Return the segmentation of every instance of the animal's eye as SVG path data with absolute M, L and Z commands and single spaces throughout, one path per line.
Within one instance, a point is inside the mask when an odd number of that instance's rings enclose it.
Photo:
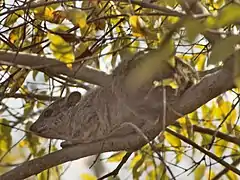
M 49 109 L 44 112 L 44 117 L 50 117 L 52 115 L 53 111 L 52 109 Z

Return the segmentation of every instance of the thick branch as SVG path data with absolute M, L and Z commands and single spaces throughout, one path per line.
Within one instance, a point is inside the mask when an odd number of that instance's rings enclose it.
M 228 134 L 223 133 L 219 131 L 214 130 L 209 128 L 201 127 L 196 125 L 192 125 L 192 127 L 193 131 L 206 134 L 210 135 L 215 136 L 229 142 L 231 142 L 235 144 L 240 146 L 240 139 L 238 137 L 232 136 Z M 173 125 L 177 127 L 180 128 L 181 128 L 180 124 L 178 123 L 177 123 Z
M 57 96 L 52 96 L 37 94 L 31 94 L 33 93 L 28 94 L 14 93 L 16 94 L 6 93 L 0 93 L 0 98 L 15 98 L 30 99 L 35 99 L 45 101 L 54 101 L 60 98 L 62 98 Z
M 103 72 L 83 66 L 82 66 L 78 63 L 74 63 L 73 66 L 72 70 L 68 69 L 65 64 L 52 58 L 47 58 L 47 57 L 29 54 L 23 53 L 18 53 L 18 54 L 11 52 L 0 51 L 0 64 L 26 68 L 39 70 L 43 72 L 47 71 L 52 73 L 53 74 L 61 74 L 66 75 L 73 78 L 80 79 L 87 82 L 103 86 L 111 81 L 111 76 L 106 74 Z
M 26 162 L 1 176 L 0 175 L 0 180 L 21 179 L 28 177 L 35 174 L 39 173 L 44 170 L 63 163 L 103 152 L 114 151 L 118 151 L 122 150 L 133 151 L 142 147 L 146 143 L 144 139 L 137 134 L 132 134 L 125 137 L 119 138 L 113 138 L 106 141 L 102 147 L 102 142 L 98 142 L 89 144 L 82 144 L 63 149 L 50 154 L 43 157 Z M 183 115 L 193 111 L 210 100 L 228 90 L 234 87 L 231 73 L 231 69 L 226 69 L 230 67 L 226 67 L 210 75 L 206 76 L 200 83 L 196 85 L 191 88 L 172 106 L 174 110 Z M 147 128 L 146 134 L 150 140 L 154 139 L 162 130 L 162 125 L 157 126 L 154 124 L 149 124 Z M 179 117 L 179 114 L 172 112 L 172 108 L 169 108 L 167 114 L 167 120 L 166 125 L 173 124 L 175 120 Z M 156 97 L 156 101 L 160 100 Z

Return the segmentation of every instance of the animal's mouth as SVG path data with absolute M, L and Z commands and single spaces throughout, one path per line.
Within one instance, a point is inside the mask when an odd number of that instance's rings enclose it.
M 45 135 L 44 134 L 50 130 L 45 126 L 38 128 L 40 127 L 36 128 L 34 125 L 34 124 L 31 126 L 30 126 L 29 130 L 35 134 L 41 136 L 41 137 L 45 137 Z

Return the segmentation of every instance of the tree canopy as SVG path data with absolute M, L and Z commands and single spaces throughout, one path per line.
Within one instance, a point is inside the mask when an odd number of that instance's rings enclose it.
M 88 174 L 83 174 L 80 179 L 110 179 L 115 176 L 122 179 L 119 173 L 126 166 L 132 179 L 176 179 L 190 176 L 197 180 L 204 179 L 212 179 L 216 180 L 224 177 L 228 179 L 239 179 L 240 147 L 239 103 L 240 69 L 239 46 L 240 38 L 239 33 L 240 5 L 238 1 L 222 0 L 117 0 L 70 0 L 8 1 L 0 0 L 0 114 L 0 180 L 23 179 L 37 174 L 38 179 L 60 179 L 66 168 L 61 164 L 88 156 L 111 151 L 115 151 L 108 159 L 100 160 L 102 164 L 110 166 L 114 162 L 119 164 L 115 170 L 109 174 L 92 175 Z M 146 140 L 144 134 L 112 139 L 101 149 L 99 141 L 91 144 L 79 145 L 61 149 L 59 145 L 59 140 L 51 140 L 37 136 L 28 130 L 30 126 L 50 103 L 76 90 L 85 93 L 98 86 L 103 87 L 107 86 L 114 78 L 111 72 L 122 61 L 133 58 L 135 54 L 143 52 L 150 53 L 161 46 L 161 57 L 169 53 L 187 63 L 198 72 L 199 80 L 182 94 L 176 97 L 173 104 L 174 114 L 166 110 L 165 116 L 161 117 L 164 125 L 160 126 L 149 125 Z M 128 86 L 135 85 L 141 80 L 149 76 L 158 69 L 155 64 L 148 65 L 145 62 L 128 83 Z M 167 82 L 172 88 L 177 89 L 177 83 Z M 124 146 L 112 146 L 112 142 Z M 152 57 L 144 59 L 151 63 Z

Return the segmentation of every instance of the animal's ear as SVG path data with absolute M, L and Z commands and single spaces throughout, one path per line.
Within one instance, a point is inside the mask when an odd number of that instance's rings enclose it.
M 81 93 L 80 93 L 76 91 L 75 91 L 71 93 L 67 96 L 66 101 L 67 106 L 74 106 L 75 105 L 80 101 L 81 97 Z

